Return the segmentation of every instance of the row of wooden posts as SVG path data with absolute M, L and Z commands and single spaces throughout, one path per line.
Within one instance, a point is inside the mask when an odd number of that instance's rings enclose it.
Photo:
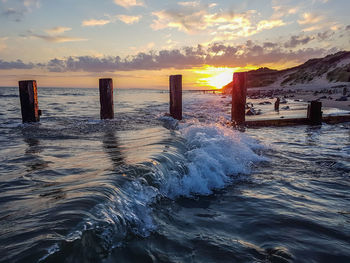
M 19 81 L 19 90 L 21 106 L 22 119 L 23 123 L 30 122 L 39 122 L 41 113 L 38 106 L 37 89 L 37 84 L 35 80 L 26 80 L 24 81 Z M 247 89 L 247 72 L 242 72 L 240 73 L 234 73 L 233 78 L 232 100 L 231 117 L 232 122 L 237 125 L 243 125 L 245 122 L 245 113 Z M 113 82 L 111 78 L 104 78 L 99 80 L 100 106 L 100 119 L 114 119 L 113 87 Z M 170 115 L 177 120 L 182 120 L 182 75 L 171 75 L 169 78 L 170 100 Z M 322 120 L 321 102 L 313 101 L 308 107 L 307 117 L 311 124 L 320 124 Z

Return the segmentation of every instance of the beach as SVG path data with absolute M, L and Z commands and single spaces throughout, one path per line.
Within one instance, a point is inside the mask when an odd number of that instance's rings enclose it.
M 274 103 L 278 97 L 282 100 L 281 108 L 288 106 L 291 103 L 304 105 L 305 111 L 306 113 L 307 105 L 312 101 L 321 101 L 323 109 L 329 110 L 332 109 L 331 112 L 341 112 L 345 113 L 350 112 L 350 87 L 348 84 L 344 85 L 337 85 L 333 87 L 330 85 L 321 88 L 307 85 L 291 88 L 283 87 L 270 87 L 254 88 L 248 89 L 248 96 L 247 100 L 248 104 L 253 103 L 257 110 L 261 109 L 261 105 L 254 104 L 256 99 L 265 101 L 267 105 L 272 105 L 267 107 L 265 105 L 263 108 L 265 112 L 274 109 Z

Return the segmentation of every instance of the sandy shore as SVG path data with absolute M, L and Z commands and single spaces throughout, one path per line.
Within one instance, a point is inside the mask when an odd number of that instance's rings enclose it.
M 322 106 L 325 107 L 336 108 L 345 110 L 350 111 L 350 98 L 349 96 L 347 101 L 336 101 L 336 99 L 338 99 L 343 96 L 338 95 L 340 94 L 324 95 L 318 94 L 320 95 L 315 95 L 312 93 L 303 93 L 299 94 L 296 94 L 294 98 L 302 100 L 306 102 L 316 100 L 318 100 L 322 102 Z M 323 97 L 326 96 L 326 98 Z
M 285 88 L 254 88 L 248 90 L 248 97 L 253 98 L 284 98 L 288 100 L 298 100 L 306 102 L 317 100 L 322 102 L 322 106 L 328 108 L 336 108 L 348 111 L 350 111 L 350 86 L 341 85 L 338 87 L 316 88 L 295 88 L 291 89 Z

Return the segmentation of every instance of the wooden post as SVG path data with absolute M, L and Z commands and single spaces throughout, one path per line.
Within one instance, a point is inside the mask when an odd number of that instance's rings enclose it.
M 322 102 L 316 101 L 310 101 L 312 102 L 308 105 L 307 116 L 307 117 L 311 125 L 312 124 L 317 125 L 322 124 Z
M 182 75 L 171 75 L 169 79 L 170 97 L 170 115 L 174 118 L 178 120 L 182 120 Z
M 107 78 L 105 79 L 99 79 L 100 104 L 101 108 L 100 109 L 100 118 L 103 119 L 113 119 L 114 117 L 114 113 L 113 92 L 113 82 L 111 78 Z
M 40 114 L 38 106 L 37 89 L 37 85 L 35 80 L 27 80 L 23 81 L 19 81 L 19 90 L 21 106 L 22 120 L 23 123 L 30 122 L 39 122 L 40 118 Z
M 234 73 L 233 78 L 232 99 L 231 119 L 236 125 L 240 125 L 245 123 L 245 107 L 246 103 L 247 85 L 246 78 L 247 74 L 246 72 L 243 72 L 239 73 Z

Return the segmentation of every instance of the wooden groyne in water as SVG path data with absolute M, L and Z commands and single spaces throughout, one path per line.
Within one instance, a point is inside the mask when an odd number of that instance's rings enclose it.
M 318 101 L 313 101 L 308 105 L 306 117 L 299 117 L 287 118 L 283 117 L 277 118 L 259 118 L 246 120 L 247 77 L 247 72 L 233 73 L 232 103 L 231 108 L 231 121 L 234 126 L 259 127 L 276 126 L 311 125 L 321 125 L 322 123 L 333 124 L 350 121 L 350 114 L 327 115 L 323 116 L 322 107 L 322 103 Z M 40 120 L 41 110 L 39 110 L 37 94 L 37 84 L 35 80 L 27 80 L 23 81 L 19 81 L 19 90 L 21 106 L 22 119 L 23 123 L 32 122 L 37 122 Z M 178 120 L 182 120 L 182 75 L 171 75 L 169 78 L 169 108 L 170 116 Z M 111 78 L 99 79 L 100 105 L 100 119 L 114 119 L 113 82 Z M 278 97 L 274 105 L 275 111 L 279 111 L 279 100 Z M 219 90 L 205 90 L 205 92 L 216 92 Z
M 246 127 L 263 127 L 276 126 L 280 127 L 285 126 L 308 125 L 315 125 L 306 117 L 304 118 L 288 118 L 272 119 L 250 120 L 245 122 Z M 346 122 L 350 122 L 350 114 L 346 115 L 334 115 L 324 116 L 322 117 L 322 121 L 319 125 L 323 123 L 330 124 L 334 124 Z
M 234 125 L 252 127 L 284 126 L 305 125 L 321 125 L 322 123 L 333 124 L 345 122 L 350 122 L 350 114 L 336 115 L 329 115 L 323 116 L 322 107 L 322 102 L 318 101 L 313 101 L 308 105 L 306 117 L 288 118 L 283 117 L 277 118 L 271 118 L 251 120 L 245 120 L 246 100 L 247 89 L 246 78 L 246 73 L 234 73 L 233 81 L 232 96 L 232 115 L 231 120 Z M 274 107 L 275 111 L 279 111 L 279 100 L 277 97 Z

